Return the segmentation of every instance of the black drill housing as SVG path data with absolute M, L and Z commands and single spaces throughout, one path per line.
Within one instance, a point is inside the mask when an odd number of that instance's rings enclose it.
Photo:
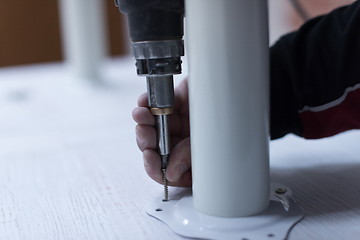
M 175 39 L 182 39 L 183 35 L 184 7 L 184 0 L 115 0 L 121 11 L 128 16 L 128 20 L 130 35 L 133 42 L 144 41 L 153 41 Z

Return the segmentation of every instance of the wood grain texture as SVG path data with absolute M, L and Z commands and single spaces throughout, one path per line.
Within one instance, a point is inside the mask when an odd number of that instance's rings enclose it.
M 95 88 L 68 80 L 61 66 L 38 68 L 19 68 L 1 71 L 0 106 L 0 239 L 158 239 L 174 239 L 172 232 L 146 214 L 143 209 L 146 203 L 162 192 L 162 187 L 148 179 L 143 168 L 142 157 L 136 146 L 134 135 L 134 124 L 131 118 L 131 110 L 135 106 L 137 97 L 143 91 L 145 86 L 142 80 L 132 75 L 133 65 L 132 59 L 125 71 L 122 64 L 118 62 L 109 71 L 109 83 L 112 87 Z
M 360 225 L 358 224 L 360 220 L 360 151 L 358 144 L 360 137 L 360 131 L 353 131 L 322 140 L 308 141 L 293 136 L 289 136 L 284 139 L 272 144 L 272 153 L 271 157 L 272 161 L 272 180 L 291 186 L 295 193 L 296 198 L 305 209 L 306 215 L 305 220 L 298 225 L 294 230 L 290 239 L 358 239 L 360 232 Z M 302 238 L 297 238 L 297 236 L 302 236 Z
M 107 85 L 100 87 L 89 86 L 69 78 L 62 65 L 50 65 L 0 69 L 0 240 L 95 239 L 182 239 L 171 231 L 167 226 L 148 216 L 143 210 L 149 201 L 162 194 L 162 187 L 148 178 L 143 168 L 142 157 L 136 146 L 134 131 L 135 125 L 131 118 L 131 112 L 136 103 L 137 96 L 145 90 L 144 80 L 135 76 L 133 66 L 133 60 L 125 59 L 109 63 L 106 70 L 107 76 Z M 271 143 L 272 180 L 291 186 L 297 198 L 305 209 L 307 216 L 294 230 L 290 236 L 290 240 L 322 239 L 358 239 L 360 232 L 360 150 L 358 146 L 360 134 L 357 130 L 331 138 L 315 141 L 307 141 L 291 136 Z

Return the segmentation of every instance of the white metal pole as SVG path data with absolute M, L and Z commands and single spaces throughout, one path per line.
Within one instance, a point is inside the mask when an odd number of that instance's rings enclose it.
M 268 106 L 269 102 L 268 29 L 267 0 L 186 0 L 187 42 L 187 48 L 189 56 L 189 77 L 191 134 L 193 183 L 193 195 L 195 208 L 204 213 L 211 215 L 225 217 L 238 217 L 256 214 L 268 207 L 269 197 L 269 154 L 268 150 L 269 136 Z
M 106 37 L 103 0 L 60 0 L 59 5 L 60 9 L 62 26 L 63 44 L 65 59 L 76 78 L 81 78 L 96 81 L 101 77 L 101 67 L 106 54 Z

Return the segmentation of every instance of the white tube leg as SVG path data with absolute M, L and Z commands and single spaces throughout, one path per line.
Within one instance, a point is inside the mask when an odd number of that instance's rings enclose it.
M 193 186 L 194 205 L 199 211 L 211 215 L 225 217 L 238 217 L 256 214 L 268 207 L 269 197 L 268 108 L 269 102 L 268 37 L 267 0 L 186 0 L 187 38 L 187 48 L 189 56 L 189 70 L 190 78 L 189 82 L 190 96 Z
M 106 54 L 106 34 L 104 21 L 104 8 L 102 0 L 89 0 L 85 1 L 81 0 L 60 0 L 59 5 L 61 13 L 64 55 L 65 59 L 72 71 L 75 77 L 91 80 L 99 81 L 101 68 Z

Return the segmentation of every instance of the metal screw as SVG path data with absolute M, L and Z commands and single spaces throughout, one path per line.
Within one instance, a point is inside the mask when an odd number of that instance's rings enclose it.
M 287 192 L 287 190 L 283 188 L 279 188 L 275 190 L 276 194 L 283 194 Z
M 163 202 L 165 202 L 169 201 L 168 192 L 168 180 L 166 178 L 166 169 L 162 169 L 163 178 L 164 192 L 164 197 Z

